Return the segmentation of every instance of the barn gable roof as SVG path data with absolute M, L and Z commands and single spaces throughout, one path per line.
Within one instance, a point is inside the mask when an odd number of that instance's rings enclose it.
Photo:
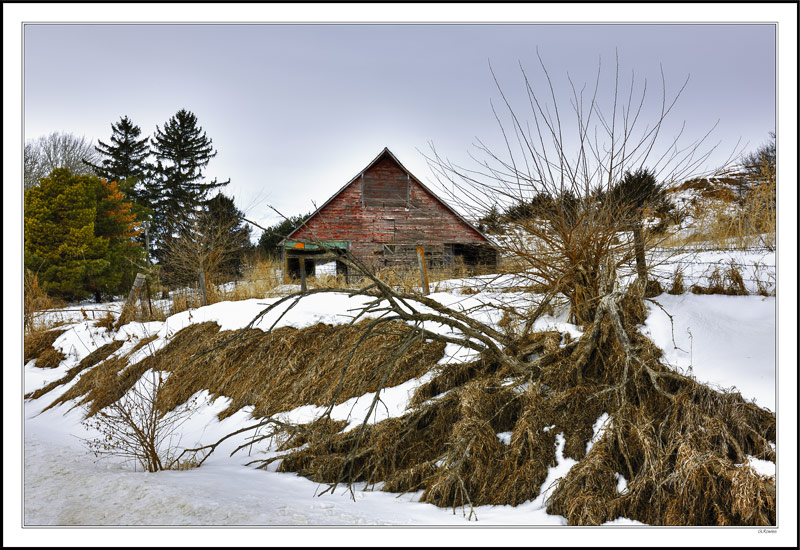
M 372 161 L 319 207 L 299 226 L 288 235 L 287 234 L 286 240 L 290 239 L 294 234 L 302 228 L 348 187 L 353 184 L 366 172 L 381 160 L 386 157 L 390 158 L 394 162 L 418 185 L 425 191 L 445 207 L 464 224 L 474 231 L 489 243 L 493 244 L 492 240 L 462 216 L 448 204 L 427 187 L 406 168 L 389 149 L 385 147 Z

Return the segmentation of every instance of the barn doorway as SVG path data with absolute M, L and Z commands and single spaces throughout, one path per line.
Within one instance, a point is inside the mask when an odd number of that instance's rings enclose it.
M 469 267 L 488 266 L 492 267 L 497 265 L 497 255 L 496 250 L 489 246 L 472 244 L 456 243 L 451 245 L 452 255 L 454 261 L 461 260 L 465 266 Z

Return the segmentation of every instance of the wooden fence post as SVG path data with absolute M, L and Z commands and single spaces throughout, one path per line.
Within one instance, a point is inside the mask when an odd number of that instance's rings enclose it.
M 305 293 L 307 290 L 306 274 L 305 267 L 305 260 L 301 257 L 299 260 L 300 273 L 301 287 L 301 292 Z
M 428 295 L 430 292 L 427 272 L 424 253 L 424 249 L 422 246 L 418 246 L 416 249 L 421 278 L 422 288 L 424 295 Z
M 146 280 L 144 273 L 137 273 L 127 299 L 120 313 L 120 315 L 117 321 L 117 328 L 118 328 L 127 322 L 131 315 L 135 310 L 135 304 L 138 297 Z

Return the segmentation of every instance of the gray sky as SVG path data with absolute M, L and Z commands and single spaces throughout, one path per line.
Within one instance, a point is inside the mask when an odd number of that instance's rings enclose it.
M 687 122 L 684 144 L 701 137 L 719 121 L 707 144 L 721 144 L 709 164 L 724 162 L 740 138 L 750 151 L 766 141 L 775 124 L 775 25 L 766 24 L 561 24 L 539 25 L 517 24 L 365 24 L 246 24 L 230 25 L 208 24 L 31 24 L 24 27 L 24 131 L 26 140 L 58 130 L 108 142 L 112 124 L 125 114 L 149 136 L 181 108 L 192 111 L 218 151 L 206 174 L 232 183 L 222 190 L 262 226 L 278 221 L 268 203 L 288 216 L 311 211 L 354 176 L 387 145 L 420 180 L 433 185 L 433 176 L 421 152 L 430 153 L 429 141 L 449 159 L 471 167 L 468 153 L 477 136 L 497 149 L 503 143 L 489 101 L 500 107 L 500 97 L 489 69 L 489 61 L 516 109 L 528 116 L 519 64 L 532 76 L 535 89 L 548 95 L 536 57 L 537 47 L 554 81 L 562 112 L 569 111 L 567 72 L 576 84 L 593 83 L 601 59 L 601 90 L 611 90 L 616 53 L 625 90 L 634 71 L 637 90 L 647 78 L 647 105 L 660 102 L 660 66 L 665 74 L 668 94 L 676 92 L 688 75 L 690 80 L 675 108 L 666 135 L 673 136 L 682 122 Z

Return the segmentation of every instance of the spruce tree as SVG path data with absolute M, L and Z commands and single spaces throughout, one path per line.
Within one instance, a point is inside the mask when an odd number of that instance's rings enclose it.
M 127 201 L 131 202 L 132 210 L 137 220 L 146 227 L 151 220 L 151 212 L 144 182 L 152 168 L 148 160 L 151 155 L 148 138 L 139 139 L 141 132 L 140 127 L 133 124 L 127 116 L 122 116 L 117 124 L 111 123 L 112 135 L 108 144 L 99 140 L 95 149 L 102 159 L 94 164 L 84 159 L 84 163 L 93 169 L 95 173 L 109 182 L 115 182 Z M 141 245 L 148 247 L 148 236 L 145 230 L 137 238 Z
M 153 212 L 154 240 L 157 247 L 159 241 L 171 233 L 175 223 L 188 220 L 194 212 L 201 208 L 209 192 L 214 189 L 225 185 L 230 182 L 204 181 L 203 170 L 217 153 L 213 148 L 212 141 L 197 123 L 196 115 L 182 108 L 164 124 L 163 130 L 157 126 L 152 143 L 152 150 L 156 162 L 152 178 L 147 183 L 147 199 Z
M 112 134 L 109 145 L 99 140 L 95 149 L 103 158 L 97 165 L 84 160 L 87 165 L 92 167 L 97 175 L 107 180 L 116 182 L 120 187 L 124 188 L 123 182 L 134 179 L 142 183 L 148 170 L 148 158 L 150 154 L 148 138 L 138 139 L 141 134 L 141 129 L 132 123 L 127 116 L 123 116 L 117 124 L 112 123 Z M 137 197 L 132 188 L 125 196 L 134 201 Z
M 114 181 L 95 180 L 96 213 L 95 222 L 95 235 L 104 239 L 109 243 L 105 258 L 108 264 L 102 273 L 88 278 L 87 287 L 99 301 L 102 294 L 116 294 L 131 288 L 137 268 L 144 256 L 144 249 L 137 241 L 142 232 L 133 204 L 125 199 L 123 194 Z
M 304 221 L 310 217 L 311 211 L 307 214 L 303 215 L 292 216 L 277 223 L 269 227 L 262 233 L 256 246 L 268 257 L 274 259 L 280 258 L 280 251 L 278 247 L 281 241 L 288 235 L 296 229 L 301 226 Z

